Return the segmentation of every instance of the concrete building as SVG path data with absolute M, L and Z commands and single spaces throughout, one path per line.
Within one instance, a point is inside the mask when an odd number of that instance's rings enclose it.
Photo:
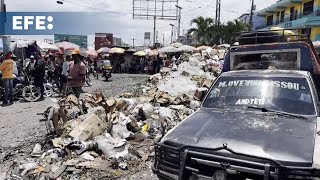
M 310 36 L 312 41 L 320 41 L 320 0 L 281 0 L 276 3 L 256 13 L 258 15 L 264 18 L 265 23 L 261 26 L 257 27 L 257 30 L 268 30 L 272 27 L 277 26 L 275 27 L 280 27 L 288 29 L 296 29 L 296 33 L 301 34 L 310 32 Z
M 255 13 L 254 15 L 253 13 L 252 22 L 252 29 L 253 31 L 256 30 L 257 27 L 262 26 L 265 24 L 264 19 L 264 17 L 259 16 Z M 242 15 L 235 20 L 239 20 L 237 21 L 248 24 L 250 24 L 250 14 L 248 13 L 246 13 Z
M 250 24 L 250 14 L 248 13 L 244 13 L 246 14 L 243 14 L 239 17 L 237 19 L 238 21 L 243 23 Z

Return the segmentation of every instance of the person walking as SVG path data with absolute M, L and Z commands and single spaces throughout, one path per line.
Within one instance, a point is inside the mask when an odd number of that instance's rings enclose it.
M 35 58 L 34 69 L 30 71 L 34 79 L 34 85 L 39 88 L 40 88 L 41 94 L 40 100 L 44 98 L 44 86 L 45 68 L 45 64 L 43 59 L 38 55 L 36 55 Z
M 69 69 L 69 74 L 68 81 L 69 85 L 72 89 L 76 97 L 79 98 L 80 96 L 82 84 L 84 80 L 86 73 L 86 67 L 84 63 L 80 60 L 81 55 L 80 54 L 80 50 L 74 50 L 72 53 L 72 60 L 74 60 L 70 62 Z
M 71 56 L 66 56 L 66 58 L 63 63 L 62 66 L 62 72 L 60 80 L 61 80 L 61 89 L 62 87 L 61 94 L 59 95 L 63 96 L 67 95 L 66 94 L 67 80 L 68 75 L 69 77 L 69 64 L 71 60 Z
M 0 65 L 0 70 L 2 73 L 2 77 L 4 85 L 4 96 L 3 105 L 8 105 L 9 103 L 9 96 L 10 98 L 10 104 L 12 104 L 14 99 L 13 88 L 13 81 L 14 77 L 13 73 L 14 65 L 14 61 L 11 59 L 12 53 L 10 52 L 6 54 L 6 55 L 3 62 Z

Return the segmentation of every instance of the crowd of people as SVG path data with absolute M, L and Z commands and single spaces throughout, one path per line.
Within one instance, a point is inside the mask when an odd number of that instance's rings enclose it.
M 21 61 L 16 59 L 16 56 L 12 52 L 8 52 L 2 59 L 0 66 L 0 72 L 3 84 L 4 92 L 3 100 L 2 105 L 8 105 L 14 103 L 14 79 L 21 76 L 25 75 L 29 76 L 33 79 L 34 85 L 40 89 L 41 93 L 40 99 L 44 99 L 44 84 L 45 80 L 49 77 L 53 78 L 59 86 L 60 96 L 65 96 L 67 84 L 71 87 L 74 94 L 79 97 L 82 90 L 81 88 L 83 84 L 84 78 L 86 74 L 86 67 L 85 63 L 81 61 L 82 57 L 80 54 L 80 50 L 74 50 L 71 56 L 65 56 L 62 54 L 50 54 L 47 56 L 41 56 L 40 53 L 35 53 L 29 56 L 27 60 L 25 67 Z
M 172 58 L 163 57 L 157 56 L 147 56 L 145 57 L 133 56 L 131 60 L 128 62 L 123 61 L 125 60 L 119 61 L 111 59 L 111 62 L 113 66 L 118 66 L 115 71 L 117 74 L 117 72 L 121 73 L 138 74 L 154 74 L 159 73 L 161 68 L 164 67 L 168 67 L 173 64 L 175 64 L 176 59 L 173 55 Z
M 99 67 L 99 61 L 101 61 L 102 67 L 105 61 L 109 62 L 113 68 L 112 73 L 119 73 L 142 74 L 154 74 L 159 73 L 162 67 L 169 67 L 178 63 L 175 56 L 166 57 L 154 56 L 131 56 L 128 62 L 125 60 L 124 55 L 115 54 L 105 55 L 101 55 L 97 58 L 83 57 L 80 50 L 74 50 L 71 55 L 67 55 L 60 53 L 52 53 L 42 56 L 39 52 L 35 52 L 28 56 L 24 61 L 18 60 L 16 56 L 11 52 L 7 53 L 0 61 L 0 75 L 2 75 L 4 94 L 3 99 L 3 105 L 12 104 L 14 100 L 13 93 L 14 95 L 14 80 L 16 77 L 27 76 L 32 78 L 34 85 L 40 89 L 41 95 L 41 99 L 43 99 L 45 94 L 44 83 L 50 80 L 51 83 L 53 83 L 59 87 L 59 96 L 64 97 L 66 94 L 67 87 L 70 87 L 75 95 L 79 97 L 83 86 L 86 74 L 92 71 L 98 72 L 102 69 L 101 64 Z

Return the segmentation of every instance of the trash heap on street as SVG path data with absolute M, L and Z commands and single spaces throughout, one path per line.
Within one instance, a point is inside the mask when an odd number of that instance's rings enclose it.
M 139 171 L 147 162 L 151 162 L 154 155 L 154 148 L 153 144 L 161 139 L 165 133 L 199 108 L 202 99 L 207 92 L 220 69 L 204 56 L 199 53 L 182 58 L 178 66 L 174 65 L 170 68 L 162 68 L 160 73 L 150 77 L 146 83 L 132 92 L 128 92 L 117 98 L 106 99 L 101 93 L 92 94 L 84 94 L 83 98 L 78 99 L 72 95 L 55 102 L 47 111 L 48 119 L 53 122 L 53 129 L 58 136 L 50 139 L 48 143 L 36 144 L 30 157 L 23 162 L 18 163 L 16 168 L 9 172 L 8 176 L 20 177 L 24 179 L 79 179 L 93 176 L 92 172 L 100 173 L 99 176 L 111 179 L 116 179 Z M 49 123 L 47 123 L 47 129 L 51 130 Z

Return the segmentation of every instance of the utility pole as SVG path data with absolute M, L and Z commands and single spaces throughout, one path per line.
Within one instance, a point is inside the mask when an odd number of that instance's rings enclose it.
M 135 38 L 132 39 L 133 43 L 133 49 L 135 46 Z
M 174 25 L 172 24 L 169 25 L 172 27 L 171 36 L 171 43 L 173 43 L 173 39 L 174 29 Z
M 221 21 L 220 17 L 221 15 L 221 0 L 216 0 L 216 16 L 215 23 L 216 25 L 220 25 Z
M 156 42 L 158 43 L 159 42 L 158 39 L 158 33 L 160 32 L 156 31 Z
M 165 34 L 161 34 L 163 35 L 163 46 L 164 48 L 164 44 L 165 36 L 164 38 Z
M 177 39 L 181 38 L 180 37 L 181 22 L 181 13 L 182 7 L 181 7 L 177 5 L 176 6 L 178 9 L 178 30 L 177 37 L 178 35 Z
M 255 9 L 254 0 L 250 0 L 252 1 L 251 7 L 250 18 L 250 24 L 253 28 L 253 13 Z
M 153 37 L 154 47 L 156 47 L 156 16 L 154 16 L 154 30 L 153 34 L 154 36 Z
M 6 10 L 6 6 L 4 0 L 0 0 L 0 14 L 1 12 L 0 17 L 0 33 L 2 33 L 2 35 L 5 35 L 5 24 L 6 18 L 5 20 L 6 14 L 5 16 Z

